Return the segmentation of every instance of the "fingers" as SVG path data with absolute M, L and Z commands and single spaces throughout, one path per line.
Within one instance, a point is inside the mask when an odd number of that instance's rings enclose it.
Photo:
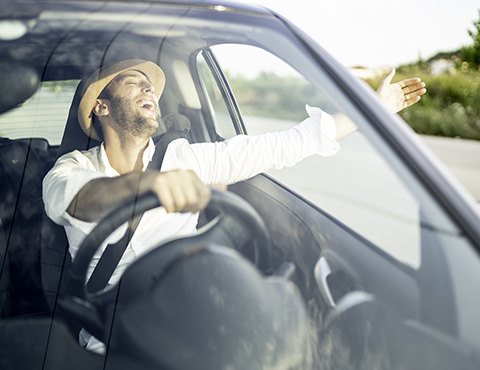
M 421 100 L 421 95 L 423 95 L 426 91 L 425 89 L 425 92 L 416 91 L 416 92 L 409 94 L 404 95 L 404 99 L 398 111 L 400 111 L 410 106 L 411 106 Z
M 421 80 L 420 78 L 409 78 L 411 79 L 406 79 L 396 83 L 400 85 L 400 87 L 402 87 L 403 88 L 407 86 L 418 84 L 422 81 Z
M 425 94 L 426 93 L 426 89 L 423 89 L 415 91 L 412 93 L 408 94 L 404 94 L 405 100 L 408 100 L 413 99 L 417 97 L 420 98 L 420 96 Z
M 154 190 L 162 204 L 169 213 L 176 212 L 197 212 L 205 208 L 210 199 L 211 190 L 199 180 L 196 174 L 192 171 L 176 170 L 178 171 L 170 171 L 163 173 L 157 174 L 154 185 Z
M 402 109 L 403 109 L 412 105 L 416 103 L 421 100 L 421 95 L 425 94 L 427 90 L 425 89 L 425 85 L 422 81 L 421 83 L 417 83 L 414 85 L 408 86 L 402 89 L 402 91 L 404 95 L 404 100 Z
M 425 85 L 420 78 L 409 78 L 393 84 L 391 82 L 395 74 L 395 70 L 393 67 L 385 78 L 381 82 L 377 90 L 377 94 L 380 99 L 386 108 L 393 113 L 397 113 L 405 108 L 410 106 L 416 103 L 420 100 L 422 95 L 426 93 Z
M 422 82 L 414 84 L 410 85 L 409 85 L 403 88 L 402 91 L 406 94 L 413 92 L 420 93 L 420 95 L 422 95 L 427 92 L 426 91 L 425 86 L 426 86 L 425 83 Z
M 407 79 L 400 82 L 397 84 L 401 87 L 404 87 L 401 89 L 403 96 L 403 100 L 400 110 L 411 106 L 421 100 L 421 96 L 425 94 L 427 91 L 425 87 L 425 83 L 418 78 L 414 78 L 410 79 Z
M 406 108 L 420 101 L 421 97 L 420 96 L 416 96 L 407 100 L 403 103 L 403 108 Z

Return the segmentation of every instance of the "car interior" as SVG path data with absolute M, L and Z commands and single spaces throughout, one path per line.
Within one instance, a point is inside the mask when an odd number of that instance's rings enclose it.
M 154 61 L 164 70 L 167 83 L 159 102 L 163 129 L 188 130 L 187 138 L 190 143 L 225 140 L 234 135 L 251 133 L 229 82 L 229 73 L 221 67 L 214 50 L 217 45 L 241 44 L 265 49 L 297 70 L 316 87 L 324 83 L 322 90 L 326 108 L 353 113 L 362 132 L 382 151 L 381 137 L 369 126 L 365 117 L 334 83 L 334 79 L 310 49 L 292 33 L 292 26 L 272 15 L 242 11 L 222 12 L 199 6 L 131 4 L 65 3 L 46 2 L 31 10 L 31 28 L 24 36 L 14 40 L 0 39 L 1 84 L 0 149 L 0 260 L 2 264 L 0 279 L 0 368 L 61 368 L 188 368 L 189 364 L 164 361 L 161 367 L 142 360 L 146 353 L 134 358 L 121 351 L 110 351 L 106 357 L 81 349 L 75 336 L 80 327 L 87 325 L 58 302 L 72 290 L 65 276 L 73 266 L 64 229 L 50 220 L 45 213 L 42 195 L 42 180 L 60 156 L 73 150 L 85 150 L 100 144 L 83 133 L 77 121 L 77 108 L 82 82 L 99 67 L 118 60 L 138 58 Z M 467 321 L 475 314 L 466 309 L 470 292 L 460 289 L 461 281 L 451 277 L 466 258 L 472 262 L 471 272 L 476 268 L 465 236 L 433 206 L 429 195 L 421 199 L 418 211 L 419 266 L 413 266 L 396 258 L 360 232 L 269 173 L 229 186 L 228 190 L 248 202 L 263 220 L 271 241 L 269 266 L 250 284 L 261 287 L 266 277 L 279 276 L 294 283 L 299 290 L 307 313 L 312 350 L 297 368 L 337 369 L 370 368 L 476 369 L 480 361 L 480 350 Z M 254 250 L 263 246 L 249 241 L 242 248 L 247 262 L 222 250 L 211 253 L 228 265 L 233 259 L 241 271 L 249 271 L 255 263 Z M 200 217 L 200 227 L 216 219 L 218 212 L 209 208 Z M 452 244 L 458 245 L 464 256 L 451 263 Z M 227 229 L 239 227 L 241 240 L 248 231 L 231 219 Z M 176 272 L 199 267 L 193 262 L 186 262 Z M 166 329 L 165 343 L 176 334 Z M 212 80 L 220 96 L 210 93 Z M 240 290 L 230 298 L 235 302 L 241 298 Z M 157 292 L 160 296 L 172 293 L 166 290 Z M 179 299 L 180 305 L 195 304 Z M 398 177 L 409 180 L 406 171 Z M 216 109 L 219 100 L 225 107 Z

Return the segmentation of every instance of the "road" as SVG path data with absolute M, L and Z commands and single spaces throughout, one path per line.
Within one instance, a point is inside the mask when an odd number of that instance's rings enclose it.
M 423 140 L 428 146 L 451 172 L 467 189 L 476 199 L 480 201 L 480 141 L 447 138 L 427 136 L 421 136 Z

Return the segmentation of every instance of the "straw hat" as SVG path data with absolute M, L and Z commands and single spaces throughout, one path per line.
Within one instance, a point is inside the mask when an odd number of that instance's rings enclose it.
M 93 110 L 96 100 L 105 87 L 119 74 L 124 71 L 132 69 L 144 73 L 153 85 L 157 96 L 160 96 L 163 91 L 165 84 L 165 76 L 160 67 L 153 63 L 148 61 L 137 59 L 129 59 L 102 67 L 91 75 L 86 82 L 82 92 L 82 97 L 78 109 L 78 118 L 80 126 L 87 135 L 93 139 L 100 140 L 99 136 L 93 127 Z

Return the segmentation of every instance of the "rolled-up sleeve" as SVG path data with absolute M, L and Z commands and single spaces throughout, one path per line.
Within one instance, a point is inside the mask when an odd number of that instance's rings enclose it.
M 312 108 L 307 105 L 306 110 L 310 117 L 291 129 L 286 131 L 269 133 L 255 136 L 239 135 L 223 142 L 190 144 L 184 139 L 176 140 L 170 144 L 166 153 L 162 170 L 185 169 L 190 169 L 196 172 L 200 179 L 207 184 L 213 184 L 217 183 L 230 184 L 241 181 L 273 168 L 277 169 L 292 166 L 307 157 L 316 154 L 324 156 L 331 156 L 338 152 L 340 145 L 335 141 L 336 130 L 334 118 L 318 108 Z
M 87 157 L 78 151 L 74 151 L 59 158 L 52 169 L 48 172 L 43 181 L 43 198 L 47 215 L 56 223 L 60 225 L 68 225 L 84 229 L 86 227 L 89 229 L 93 227 L 92 223 L 88 223 L 77 219 L 68 214 L 67 209 L 75 197 L 82 187 L 92 180 L 97 178 L 106 177 L 104 173 L 98 171 Z

